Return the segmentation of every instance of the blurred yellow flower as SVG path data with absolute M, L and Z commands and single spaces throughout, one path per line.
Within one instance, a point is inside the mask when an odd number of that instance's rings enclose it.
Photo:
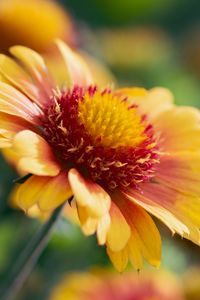
M 26 212 L 50 212 L 73 195 L 72 208 L 77 214 L 81 228 L 86 235 L 97 234 L 98 243 L 106 246 L 108 255 L 116 268 L 120 272 L 124 270 L 129 260 L 136 269 L 141 269 L 144 259 L 154 266 L 159 266 L 161 253 L 161 241 L 159 232 L 148 212 L 157 217 L 169 227 L 173 233 L 177 233 L 195 243 L 200 244 L 200 207 L 199 203 L 200 189 L 200 151 L 199 127 L 200 114 L 198 110 L 190 107 L 177 107 L 173 104 L 171 92 L 163 88 L 155 88 L 148 91 L 142 88 L 126 88 L 115 90 L 108 87 L 100 88 L 83 58 L 79 54 L 74 52 L 63 41 L 56 41 L 65 69 L 62 80 L 55 79 L 57 72 L 50 73 L 41 55 L 24 46 L 14 46 L 10 50 L 14 58 L 0 54 L 0 73 L 8 83 L 0 82 L 0 146 L 15 151 L 17 168 L 31 176 L 14 192 L 15 202 Z
M 0 0 L 0 52 L 8 52 L 8 47 L 18 44 L 30 47 L 40 52 L 50 51 L 52 41 L 56 38 L 61 38 L 71 44 L 74 43 L 75 39 L 73 27 L 71 18 L 67 12 L 55 2 L 52 0 Z
M 132 272 L 127 273 L 122 276 L 103 270 L 99 270 L 99 272 L 81 273 L 73 273 L 65 276 L 61 282 L 54 288 L 50 295 L 49 300 L 94 300 L 156 300 L 184 300 L 182 293 L 180 284 L 174 275 L 163 271 L 158 273 L 150 271 L 142 272 L 140 275 Z
M 172 51 L 172 43 L 168 35 L 163 31 L 159 28 L 153 27 L 148 27 L 143 26 L 139 27 L 132 27 L 105 29 L 97 30 L 94 37 L 91 36 L 91 41 L 85 46 L 89 47 L 95 43 L 96 43 L 96 47 L 107 64 L 113 67 L 123 69 L 128 69 L 132 68 L 137 69 L 146 68 L 155 64 L 158 65 L 162 61 L 167 61 Z M 97 35 L 98 39 L 95 39 Z

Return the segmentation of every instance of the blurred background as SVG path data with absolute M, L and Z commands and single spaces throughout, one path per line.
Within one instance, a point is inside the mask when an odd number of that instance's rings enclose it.
M 142 86 L 149 88 L 156 86 L 168 87 L 174 93 L 176 104 L 200 106 L 200 2 L 195 0 L 101 0 L 64 0 L 60 1 L 36 0 L 0 0 L 0 51 L 6 53 L 11 45 L 18 44 L 29 46 L 43 54 L 50 63 L 52 68 L 57 64 L 52 41 L 57 37 L 61 38 L 67 42 L 70 46 L 83 52 L 85 57 L 98 78 L 102 86 L 108 82 L 120 86 Z M 113 270 L 103 247 L 98 246 L 95 237 L 84 237 L 79 228 L 64 217 L 59 223 L 47 247 L 40 258 L 38 263 L 17 299 L 22 300 L 41 300 L 50 299 L 52 295 L 52 289 L 62 280 L 63 276 L 70 276 L 72 271 L 75 276 L 75 281 L 79 287 L 89 275 L 84 272 L 98 270 L 98 277 L 87 279 L 92 282 L 100 277 L 102 281 L 107 279 L 106 271 L 114 277 L 117 276 Z M 12 206 L 10 202 L 14 179 L 18 176 L 13 168 L 6 161 L 6 152 L 0 159 L 0 282 L 6 279 L 17 257 L 23 250 L 27 242 L 40 226 L 40 222 L 35 218 L 29 218 Z M 163 239 L 163 251 L 161 268 L 165 269 L 175 279 L 176 285 L 180 291 L 181 299 L 200 300 L 200 249 L 193 244 L 176 236 L 172 238 L 169 231 L 158 223 Z M 119 298 L 113 296 L 96 299 L 151 299 L 132 295 L 128 298 L 124 294 Z M 72 293 L 71 299 L 67 296 L 51 298 L 55 300 L 76 299 L 87 299 L 82 297 L 78 298 Z M 178 296 L 174 292 L 174 298 L 165 298 L 179 300 Z M 71 284 L 71 280 L 66 279 L 66 284 Z M 133 277 L 137 274 L 134 270 Z M 165 283 L 171 282 L 166 279 Z M 142 276 L 142 272 L 137 276 Z M 104 288 L 103 284 L 100 291 Z

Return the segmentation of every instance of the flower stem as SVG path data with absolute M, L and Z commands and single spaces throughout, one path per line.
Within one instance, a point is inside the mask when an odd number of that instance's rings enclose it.
M 22 287 L 24 283 L 34 267 L 40 255 L 44 249 L 49 239 L 50 234 L 56 223 L 59 218 L 63 208 L 66 202 L 54 210 L 51 216 L 48 220 L 41 228 L 32 239 L 25 249 L 22 254 L 17 261 L 17 262 L 10 274 L 8 279 L 2 287 L 0 294 L 0 300 L 13 300 L 16 296 Z

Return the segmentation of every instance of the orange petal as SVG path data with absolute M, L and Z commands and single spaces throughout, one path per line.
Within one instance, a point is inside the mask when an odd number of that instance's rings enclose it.
M 18 165 L 20 169 L 24 170 L 25 172 L 32 173 L 36 175 L 40 175 L 43 176 L 47 175 L 51 176 L 55 176 L 60 172 L 60 167 L 55 160 L 54 155 L 50 147 L 46 141 L 42 137 L 38 135 L 34 132 L 29 130 L 23 130 L 15 135 L 13 142 L 13 148 L 19 157 Z
M 71 189 L 70 189 L 66 174 L 65 172 L 61 172 L 58 176 L 54 177 L 44 176 L 32 176 L 24 183 L 20 185 L 16 193 L 16 199 L 13 201 L 18 204 L 21 208 L 27 211 L 36 203 L 42 211 L 46 211 L 51 210 L 55 208 L 65 201 L 68 200 L 72 193 Z
M 145 114 L 147 115 L 149 120 L 152 120 L 164 111 L 165 111 L 173 107 L 173 96 L 170 91 L 164 88 L 160 88 L 159 87 L 151 89 L 149 91 L 139 88 L 125 88 L 117 90 L 116 93 L 128 97 L 128 102 L 129 100 L 130 104 L 134 104 L 138 105 L 138 109 L 141 114 Z
M 171 188 L 158 183 L 147 183 L 141 185 L 142 193 L 130 190 L 126 192 L 126 196 L 133 201 L 145 209 L 158 218 L 169 227 L 174 234 L 176 232 L 182 236 L 194 242 L 195 243 L 200 244 L 200 234 L 199 230 L 200 224 L 200 201 L 199 197 L 194 197 L 190 195 L 183 194 Z
M 84 60 L 76 53 L 71 50 L 65 43 L 58 39 L 56 43 L 64 59 L 66 66 L 66 78 L 68 78 L 69 84 L 73 86 L 74 85 L 87 86 L 93 83 L 92 77 L 88 68 Z
M 44 95 L 43 96 L 42 99 L 40 94 L 40 101 L 45 104 L 49 99 L 49 98 L 52 94 L 53 84 L 52 79 L 51 79 L 44 61 L 42 57 L 36 52 L 26 47 L 22 46 L 15 46 L 10 48 L 10 52 L 22 63 L 30 75 L 34 80 L 40 88 L 40 90 L 44 93 L 40 93 Z
M 191 107 L 174 107 L 169 110 L 164 112 L 155 119 L 154 124 L 155 130 L 160 131 L 160 147 L 162 152 L 170 152 L 199 151 L 200 147 L 200 114 L 199 110 Z
M 91 216 L 92 217 L 97 218 L 95 217 L 100 217 L 108 213 L 110 206 L 110 197 L 103 188 L 102 188 L 97 184 L 89 180 L 84 179 L 78 171 L 74 169 L 71 169 L 68 174 L 69 181 L 75 197 L 76 201 L 80 207 L 81 206 L 86 207 Z
M 27 96 L 32 100 L 37 103 L 40 103 L 39 99 L 40 95 L 40 91 L 39 91 L 38 87 L 35 86 L 32 80 L 26 72 L 12 59 L 5 55 L 1 54 L 0 55 L 0 74 L 2 74 L 12 85 L 16 87 Z
M 122 272 L 124 271 L 127 265 L 128 261 L 128 254 L 126 249 L 124 249 L 118 252 L 114 252 L 107 248 L 107 253 L 109 257 L 117 271 L 121 273 Z
M 38 116 L 41 115 L 41 112 L 37 106 L 33 103 L 25 96 L 17 90 L 11 86 L 5 83 L 1 82 L 0 83 L 0 111 L 6 113 L 20 117 L 34 124 L 39 124 Z
M 126 220 L 122 214 L 117 206 L 112 202 L 110 210 L 111 223 L 107 234 L 107 238 L 106 243 L 111 250 L 114 251 L 119 251 L 123 249 L 127 243 L 131 235 L 131 231 L 129 226 L 126 221 Z
M 161 255 L 161 241 L 159 232 L 151 217 L 145 212 L 145 210 L 135 204 L 127 199 L 123 197 L 119 197 L 117 200 L 117 204 L 120 208 L 124 215 L 128 223 L 131 228 L 132 236 L 135 240 L 139 247 L 144 258 L 151 264 L 157 267 L 160 263 Z

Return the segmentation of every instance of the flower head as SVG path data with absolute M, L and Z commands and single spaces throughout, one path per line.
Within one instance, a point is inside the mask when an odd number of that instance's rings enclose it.
M 87 300 L 93 299 L 102 300 L 100 299 L 109 300 L 116 300 L 114 299 L 123 300 L 161 300 L 159 299 L 168 300 L 183 300 L 184 298 L 182 294 L 180 285 L 178 281 L 171 273 L 161 272 L 158 274 L 148 271 L 139 275 L 134 273 L 129 272 L 121 276 L 104 270 L 100 270 L 97 272 L 73 273 L 65 276 L 62 280 L 52 291 L 48 300 L 76 299 Z
M 73 52 L 62 41 L 56 41 L 66 68 L 61 86 L 56 85 L 56 78 L 48 70 L 42 57 L 32 50 L 21 46 L 12 47 L 10 51 L 15 59 L 0 55 L 0 73 L 6 79 L 7 83 L 0 82 L 0 146 L 15 152 L 14 159 L 19 169 L 31 176 L 17 188 L 14 197 L 19 206 L 28 213 L 39 209 L 45 213 L 51 211 L 73 195 L 70 211 L 76 211 L 81 228 L 87 236 L 96 232 L 99 244 L 106 245 L 108 254 L 114 265 L 119 271 L 123 271 L 129 259 L 136 269 L 141 269 L 144 259 L 154 266 L 160 266 L 161 242 L 159 232 L 148 212 L 163 221 L 172 231 L 199 244 L 200 209 L 199 200 L 200 192 L 199 178 L 200 168 L 199 137 L 200 129 L 199 125 L 200 115 L 198 110 L 188 107 L 175 107 L 172 102 L 172 95 L 167 89 L 155 88 L 149 91 L 141 88 L 127 88 L 115 90 L 108 87 L 100 88 L 80 55 Z
M 56 38 L 61 38 L 65 40 L 70 44 L 74 44 L 75 40 L 75 36 L 71 18 L 68 13 L 53 0 L 0 0 L 0 25 L 1 29 L 0 34 L 0 51 L 5 53 L 7 53 L 9 47 L 19 43 L 32 48 L 40 52 L 45 52 L 50 50 L 52 46 L 52 41 Z

